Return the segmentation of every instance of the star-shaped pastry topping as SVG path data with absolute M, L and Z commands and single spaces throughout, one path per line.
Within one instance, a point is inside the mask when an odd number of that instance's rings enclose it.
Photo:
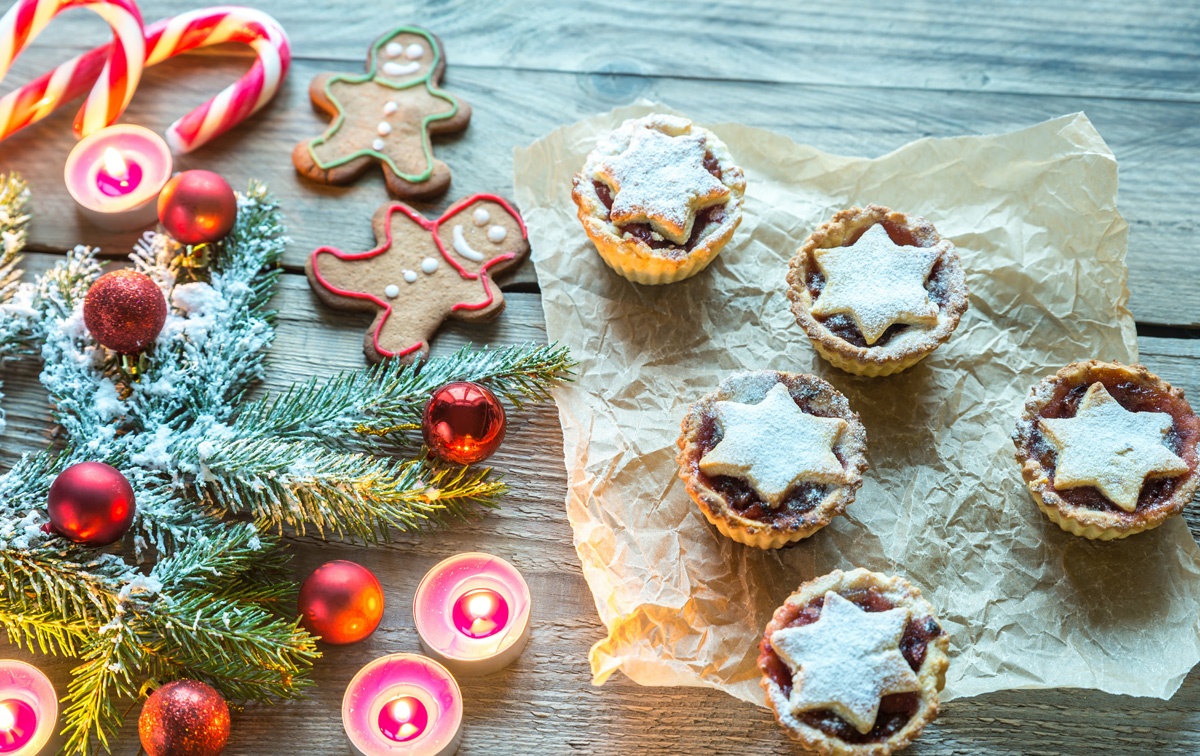
M 1129 512 L 1134 512 L 1144 481 L 1148 476 L 1163 477 L 1187 473 L 1189 468 L 1185 461 L 1170 451 L 1163 441 L 1172 425 L 1172 415 L 1159 412 L 1130 412 L 1120 405 L 1101 383 L 1097 382 L 1088 387 L 1074 418 L 1042 419 L 1039 426 L 1047 439 L 1058 452 L 1054 484 L 1059 490 L 1093 485 L 1118 507 Z
M 704 163 L 706 146 L 703 134 L 671 136 L 655 129 L 642 126 L 633 132 L 628 148 L 619 154 L 608 158 L 599 165 L 596 177 L 609 185 L 614 195 L 609 217 L 614 224 L 647 223 L 666 238 L 678 244 L 684 244 L 690 236 L 696 213 L 703 208 L 729 200 L 730 190 L 706 169 Z
M 833 444 L 848 424 L 842 419 L 819 417 L 804 412 L 796 405 L 784 384 L 777 382 L 757 405 L 726 401 L 716 401 L 717 418 L 723 433 L 722 440 L 700 459 L 699 468 L 707 475 L 733 476 L 747 481 L 770 506 L 779 506 L 792 487 L 801 480 L 823 483 L 841 482 L 845 475 L 844 468 L 832 451 Z
M 834 591 L 826 592 L 820 617 L 816 622 L 803 626 L 778 630 L 770 638 L 771 646 L 793 672 L 793 687 L 789 702 L 794 713 L 828 708 L 864 734 L 874 728 L 882 696 L 920 690 L 920 682 L 898 648 L 909 616 L 908 608 L 896 608 L 882 612 L 866 612 Z
M 815 254 L 816 264 L 826 279 L 825 286 L 813 306 L 812 314 L 822 316 L 845 313 L 853 318 L 868 345 L 875 343 L 892 324 L 932 325 L 937 323 L 938 307 L 929 298 L 925 283 L 940 254 L 937 250 L 920 247 L 895 245 L 881 224 L 870 227 L 853 245 L 817 250 Z

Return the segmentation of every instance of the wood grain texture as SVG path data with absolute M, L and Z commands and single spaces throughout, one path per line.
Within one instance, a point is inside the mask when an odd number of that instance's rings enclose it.
M 286 753 L 348 754 L 338 716 L 342 690 L 359 667 L 382 653 L 419 648 L 411 620 L 411 599 L 421 575 L 441 558 L 466 550 L 483 549 L 509 558 L 526 575 L 536 600 L 534 632 L 528 649 L 512 668 L 489 678 L 462 681 L 468 707 L 463 753 L 675 754 L 702 749 L 717 754 L 794 753 L 766 711 L 710 690 L 643 688 L 618 675 L 602 688 L 592 688 L 585 653 L 604 636 L 575 554 L 562 504 L 566 485 L 561 459 L 561 434 L 554 408 L 542 405 L 511 413 L 507 440 L 492 461 L 514 488 L 504 508 L 479 520 L 422 537 L 400 536 L 391 544 L 368 549 L 310 538 L 291 538 L 297 578 L 329 558 L 353 558 L 376 572 L 385 586 L 389 605 L 380 630 L 362 645 L 329 649 L 313 675 L 318 686 L 308 699 L 274 707 L 255 707 L 235 714 L 232 753 L 262 756 Z M 1200 749 L 1200 673 L 1193 673 L 1173 700 L 1119 698 L 1089 691 L 1012 691 L 952 702 L 910 754 L 967 754 L 1084 753 L 1100 747 L 1120 753 L 1197 753 Z M 282 313 L 265 386 L 278 389 L 294 381 L 362 366 L 360 336 L 371 317 L 320 308 L 302 275 L 284 275 L 275 303 Z M 0 470 L 9 466 L 15 453 L 39 447 L 47 439 L 48 415 L 35 363 L 6 363 L 4 373 L 9 429 L 0 439 Z M 538 295 L 514 292 L 505 315 L 481 331 L 452 323 L 435 340 L 434 354 L 444 354 L 471 340 L 497 343 L 546 340 Z M 1144 362 L 1193 396 L 1200 396 L 1200 341 L 1142 338 Z M 127 727 L 116 754 L 134 754 L 136 733 Z M 38 660 L 62 685 L 70 665 Z M 27 268 L 44 269 L 56 257 L 35 253 Z M 1194 534 L 1200 535 L 1200 516 L 1193 510 L 1186 513 Z
M 1196 205 L 1200 204 L 1200 190 L 1193 178 L 1200 145 L 1200 104 L 1069 96 L 1040 96 L 726 81 L 454 67 L 452 46 L 445 89 L 473 104 L 475 116 L 467 133 L 437 139 L 437 155 L 451 165 L 455 179 L 445 198 L 413 205 L 434 216 L 460 197 L 479 192 L 511 193 L 511 152 L 559 126 L 640 97 L 661 101 L 708 123 L 736 118 L 834 153 L 878 156 L 918 138 L 1012 131 L 1068 112 L 1085 111 L 1117 155 L 1121 168 L 1120 208 L 1130 224 L 1129 261 L 1132 310 L 1141 322 L 1200 328 L 1200 289 L 1173 271 L 1195 264 Z M 386 197 L 381 176 L 374 170 L 350 187 L 327 187 L 297 177 L 289 155 L 294 143 L 321 133 L 328 121 L 310 107 L 306 88 L 310 77 L 339 66 L 298 59 L 278 98 L 250 121 L 176 163 L 178 168 L 205 167 L 222 173 L 237 187 L 254 177 L 266 180 L 286 204 L 291 239 L 285 262 L 296 270 L 315 247 L 329 243 L 347 250 L 365 250 L 371 247 L 370 215 Z M 0 144 L 0 164 L 48 180 L 35 182 L 33 245 L 57 250 L 83 241 L 121 254 L 138 233 L 109 234 L 83 225 L 59 178 L 73 139 L 69 126 L 75 110 L 66 108 Z M 151 69 L 127 116 L 158 131 L 240 73 L 246 61 L 187 55 Z M 38 47 L 19 59 L 17 68 L 28 75 L 56 59 Z M 516 280 L 532 283 L 533 269 L 528 263 L 516 273 Z
M 177 165 L 218 170 L 239 186 L 252 177 L 268 180 L 285 206 L 292 239 L 276 304 L 282 313 L 264 388 L 277 390 L 296 380 L 362 366 L 361 337 L 371 317 L 321 307 L 298 272 L 308 251 L 323 243 L 364 250 L 371 242 L 369 217 L 385 195 L 374 173 L 350 188 L 321 187 L 296 178 L 289 156 L 292 143 L 320 132 L 326 123 L 307 103 L 307 80 L 320 71 L 358 71 L 368 44 L 386 24 L 426 24 L 444 39 L 450 63 L 444 88 L 473 104 L 475 117 L 466 135 L 439 140 L 436 153 L 453 167 L 455 181 L 445 199 L 417 207 L 433 214 L 470 192 L 511 192 L 511 151 L 558 126 L 640 97 L 660 100 L 706 122 L 735 120 L 776 130 L 830 152 L 878 156 L 918 137 L 1005 132 L 1072 111 L 1085 110 L 1121 161 L 1121 209 L 1131 226 L 1129 255 L 1131 307 L 1143 328 L 1156 333 L 1200 329 L 1200 304 L 1195 245 L 1200 149 L 1200 8 L 1193 3 L 1033 2 L 1022 0 L 947 6 L 926 1 L 650 3 L 618 0 L 565 4 L 551 0 L 319 3 L 255 0 L 289 29 L 297 59 L 279 98 L 255 118 Z M 527 577 L 535 595 L 535 627 L 529 648 L 513 667 L 492 677 L 462 681 L 467 701 L 464 754 L 795 753 L 765 711 L 709 690 L 642 688 L 618 675 L 602 688 L 591 687 L 586 650 L 604 636 L 570 541 L 557 414 L 547 405 L 511 414 L 508 440 L 493 460 L 514 488 L 503 509 L 457 528 L 370 549 L 308 538 L 292 539 L 297 577 L 330 558 L 352 558 L 375 570 L 385 584 L 389 604 L 380 632 L 361 645 L 330 650 L 315 670 L 316 689 L 308 700 L 236 712 L 229 755 L 349 754 L 338 715 L 343 687 L 359 667 L 384 652 L 419 649 L 411 620 L 411 596 L 423 572 L 442 557 L 472 548 L 509 557 Z M 1200 753 L 1200 672 L 1192 673 L 1172 701 L 1120 698 L 1084 691 L 1012 691 L 952 702 L 909 754 Z M 122 255 L 138 234 L 104 234 L 81 225 L 60 182 L 74 108 L 68 108 L 0 145 L 0 170 L 20 168 L 35 185 L 35 219 L 28 270 L 43 270 L 58 257 L 52 252 L 83 241 Z M 238 76 L 249 63 L 246 48 L 224 47 L 170 61 L 150 71 L 126 118 L 160 130 Z M 0 438 L 0 470 L 53 438 L 35 361 L 0 364 L 8 428 Z M 527 266 L 506 284 L 508 311 L 485 326 L 448 325 L 433 343 L 437 355 L 469 341 L 497 344 L 546 339 L 532 268 Z M 73 9 L 55 23 L 18 62 L 6 88 L 105 38 L 95 14 Z M 1200 339 L 1141 338 L 1142 361 L 1194 398 L 1200 396 Z M 195 6 L 186 0 L 146 1 L 143 14 L 154 20 Z M 70 663 L 38 660 L 62 688 Z M 113 753 L 136 754 L 136 733 L 128 726 Z M 1200 537 L 1200 511 L 1186 512 L 1193 533 Z

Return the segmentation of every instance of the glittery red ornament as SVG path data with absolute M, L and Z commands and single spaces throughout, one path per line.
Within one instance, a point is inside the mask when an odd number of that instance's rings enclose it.
M 303 627 L 329 644 L 344 645 L 361 641 L 373 633 L 382 619 L 385 603 L 381 584 L 371 571 L 351 561 L 335 560 L 326 563 L 316 569 L 304 580 L 299 591 L 298 604 Z
M 167 306 L 162 290 L 145 274 L 132 270 L 119 270 L 105 274 L 95 281 L 89 289 L 84 301 L 84 320 L 89 332 L 100 344 L 121 354 L 134 354 L 141 351 L 158 337 L 166 320 Z
M 138 729 L 142 747 L 149 756 L 216 756 L 224 750 L 230 734 L 230 716 L 227 704 L 219 692 L 203 682 L 191 680 L 179 680 L 162 686 L 152 693 L 143 706 L 138 722 Z
M 237 204 L 235 194 L 227 182 L 219 174 L 203 170 L 191 170 L 177 174 L 169 180 L 159 195 L 158 214 L 160 222 L 168 234 L 180 243 L 192 245 L 219 241 L 228 235 L 236 220 Z
M 122 538 L 131 525 L 135 512 L 135 495 L 130 483 L 120 471 L 106 464 L 98 462 L 84 462 L 67 467 L 55 480 L 49 491 L 47 509 L 53 530 L 74 542 L 95 546 L 108 545 Z
M 451 462 L 462 464 L 471 464 L 484 460 L 493 454 L 504 439 L 506 427 L 506 416 L 503 406 L 494 394 L 484 386 L 469 382 L 453 382 L 445 385 L 434 391 L 424 410 L 422 424 L 424 439 L 434 455 Z

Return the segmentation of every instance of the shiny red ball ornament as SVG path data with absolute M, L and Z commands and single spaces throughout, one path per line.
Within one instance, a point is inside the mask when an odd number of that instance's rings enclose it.
M 129 481 L 119 470 L 101 462 L 85 462 L 70 466 L 57 476 L 49 491 L 47 508 L 52 529 L 73 542 L 94 546 L 108 545 L 121 539 L 132 523 L 135 512 L 135 495 Z
M 138 722 L 138 729 L 142 747 L 149 756 L 216 756 L 224 750 L 230 734 L 230 716 L 227 703 L 218 691 L 203 682 L 185 679 L 163 685 L 151 694 L 143 706 Z
M 490 457 L 502 443 L 506 429 L 506 415 L 503 406 L 494 394 L 484 386 L 469 382 L 452 382 L 434 391 L 424 410 L 422 424 L 424 440 L 434 455 L 442 459 L 459 464 L 472 464 Z
M 321 565 L 304 580 L 299 591 L 298 603 L 302 625 L 311 633 L 327 643 L 337 645 L 351 644 L 363 640 L 374 632 L 382 619 L 385 603 L 381 584 L 371 571 L 354 562 L 343 560 L 334 560 Z
M 163 328 L 167 314 L 167 304 L 161 289 L 150 277 L 137 271 L 125 269 L 107 273 L 95 281 L 86 294 L 84 304 L 84 321 L 91 336 L 102 345 L 121 354 L 134 354 L 140 352 L 155 340 Z
M 158 214 L 160 222 L 168 234 L 180 243 L 191 245 L 216 242 L 227 236 L 235 223 L 237 212 L 237 203 L 235 195 L 228 183 L 218 174 L 203 170 L 190 170 L 175 175 L 167 183 L 159 195 Z

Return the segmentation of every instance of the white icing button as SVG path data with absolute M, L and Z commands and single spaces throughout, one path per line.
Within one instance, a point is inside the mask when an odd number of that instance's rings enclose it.
M 383 112 L 385 116 L 393 114 L 398 110 L 398 105 L 395 101 L 390 101 L 385 104 L 383 108 Z
M 490 213 L 485 209 L 479 208 L 474 211 L 473 218 L 475 226 L 482 226 L 488 223 L 490 219 Z
M 485 255 L 472 248 L 465 238 L 463 232 L 462 226 L 456 225 L 452 228 L 453 240 L 453 245 L 457 253 L 466 259 L 476 262 L 481 262 L 485 260 Z
M 383 151 L 386 145 L 384 139 L 376 138 L 372 143 L 372 148 L 376 151 Z
M 385 47 L 385 52 L 388 57 L 394 58 L 399 56 L 404 53 L 404 48 L 399 42 L 389 42 Z
M 394 299 L 398 297 L 400 293 L 399 287 L 396 284 L 386 285 L 385 291 L 385 295 L 389 298 Z
M 383 68 L 384 73 L 390 76 L 405 76 L 417 72 L 421 66 L 420 62 L 416 61 L 402 64 L 389 61 L 384 63 Z
M 424 55 L 425 49 L 421 44 L 413 43 L 406 48 L 404 52 L 406 57 L 411 60 L 418 60 Z
M 487 236 L 492 243 L 498 244 L 504 241 L 508 233 L 505 227 L 497 225 L 493 225 L 488 229 Z
M 380 122 L 377 127 L 377 131 L 380 136 L 385 136 L 389 135 L 392 131 L 392 127 L 389 123 L 385 122 Z
M 412 270 L 404 270 L 403 273 L 404 280 L 410 284 L 415 282 L 419 278 L 416 272 Z
M 439 263 L 437 259 L 432 257 L 426 257 L 421 264 L 422 271 L 427 274 L 432 274 L 438 269 Z

